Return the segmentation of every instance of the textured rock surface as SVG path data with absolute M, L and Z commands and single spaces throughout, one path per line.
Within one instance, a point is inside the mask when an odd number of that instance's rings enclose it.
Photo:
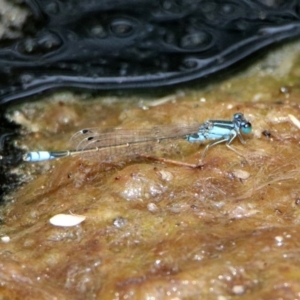
M 159 99 L 156 95 L 114 96 L 92 97 L 88 95 L 80 96 L 69 93 L 58 93 L 38 101 L 10 108 L 10 117 L 25 126 L 23 139 L 18 142 L 28 149 L 65 149 L 72 134 L 81 128 L 100 127 L 146 128 L 156 125 L 186 123 L 214 118 L 228 119 L 237 111 L 242 111 L 253 124 L 253 135 L 246 137 L 247 144 L 243 145 L 236 141 L 232 144 L 245 158 L 240 157 L 221 144 L 208 152 L 203 169 L 192 169 L 155 162 L 150 160 L 120 161 L 113 165 L 103 166 L 100 161 L 71 158 L 37 164 L 22 164 L 16 171 L 24 174 L 29 182 L 12 194 L 1 212 L 0 295 L 12 299 L 190 299 L 299 299 L 300 242 L 299 217 L 299 149 L 300 129 L 292 116 L 300 118 L 299 98 L 300 44 L 295 43 L 277 51 L 259 64 L 233 78 L 228 78 L 198 90 L 182 89 Z M 178 150 L 171 158 L 192 163 L 200 159 L 203 147 L 173 141 L 167 147 L 173 146 Z M 59 213 L 86 215 L 85 221 L 76 227 L 64 228 L 50 226 L 49 219 Z

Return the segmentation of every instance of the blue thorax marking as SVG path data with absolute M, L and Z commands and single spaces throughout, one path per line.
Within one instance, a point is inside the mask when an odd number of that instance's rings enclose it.
M 233 116 L 233 121 L 219 120 L 209 120 L 204 123 L 199 127 L 199 131 L 195 133 L 186 136 L 187 141 L 191 142 L 191 143 L 204 141 L 207 140 L 214 140 L 223 139 L 229 141 L 238 135 L 241 140 L 240 132 L 247 134 L 251 133 L 252 129 L 251 123 L 247 121 L 241 113 L 238 113 Z

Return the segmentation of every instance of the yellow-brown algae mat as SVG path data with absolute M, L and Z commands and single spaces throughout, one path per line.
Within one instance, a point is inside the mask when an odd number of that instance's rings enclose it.
M 111 97 L 107 96 L 84 99 L 70 93 L 62 92 L 51 96 L 45 101 L 28 103 L 11 109 L 10 116 L 24 126 L 24 137 L 17 142 L 28 150 L 62 150 L 70 148 L 68 141 L 74 132 L 87 127 L 114 127 L 143 129 L 158 125 L 185 124 L 213 119 L 230 120 L 235 112 L 242 112 L 253 125 L 253 133 L 245 136 L 246 144 L 241 144 L 237 138 L 231 145 L 244 156 L 239 156 L 221 143 L 208 151 L 202 167 L 196 169 L 164 163 L 149 159 L 121 160 L 106 166 L 95 158 L 87 160 L 77 156 L 33 164 L 24 162 L 16 172 L 23 174 L 27 182 L 9 196 L 2 210 L 0 261 L 0 296 L 9 299 L 189 299 L 300 299 L 300 170 L 299 166 L 300 114 L 299 55 L 295 55 L 291 64 L 285 61 L 275 67 L 263 63 L 247 72 L 199 90 L 180 90 L 161 99 L 134 97 Z M 172 159 L 188 163 L 198 163 L 205 146 L 171 140 L 161 155 L 169 154 Z M 59 214 L 73 215 L 82 222 L 74 226 L 58 226 L 51 224 L 49 220 Z M 286 47 L 299 51 L 299 42 Z

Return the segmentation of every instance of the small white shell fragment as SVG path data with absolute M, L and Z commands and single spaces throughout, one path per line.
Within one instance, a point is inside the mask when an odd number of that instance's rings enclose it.
M 233 285 L 232 291 L 234 294 L 239 295 L 243 294 L 245 291 L 245 287 L 241 285 L 235 285 L 234 287 Z
M 2 242 L 6 243 L 10 242 L 10 237 L 8 236 L 2 236 L 1 239 Z
M 147 208 L 150 212 L 154 213 L 158 211 L 158 208 L 156 204 L 154 203 L 149 203 L 147 204 Z
M 295 115 L 289 114 L 288 116 L 291 122 L 299 129 L 300 129 L 300 123 L 299 119 L 294 116 Z
M 250 176 L 249 172 L 239 169 L 237 169 L 232 172 L 235 177 L 239 179 L 244 180 L 248 179 Z
M 161 177 L 161 179 L 168 182 L 172 180 L 173 178 L 173 174 L 170 172 L 164 170 L 160 170 L 162 171 L 159 171 L 159 173 Z
M 86 218 L 87 217 L 82 215 L 64 214 L 58 214 L 54 216 L 48 221 L 53 225 L 56 226 L 66 227 L 70 227 L 75 226 L 83 222 Z

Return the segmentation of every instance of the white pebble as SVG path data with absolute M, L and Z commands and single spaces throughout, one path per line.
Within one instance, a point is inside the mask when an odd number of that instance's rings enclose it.
M 157 212 L 158 210 L 158 208 L 156 204 L 154 203 L 148 203 L 147 206 L 148 210 L 153 213 Z
M 164 170 L 160 170 L 162 171 L 159 171 L 159 173 L 161 177 L 161 179 L 168 182 L 172 180 L 173 178 L 173 174 L 170 172 Z
M 232 290 L 234 294 L 240 295 L 244 293 L 245 291 L 245 290 L 244 286 L 240 285 L 237 285 L 233 286 Z
M 10 237 L 8 236 L 2 236 L 1 239 L 2 242 L 6 243 L 10 242 Z
M 232 172 L 235 177 L 239 179 L 244 180 L 248 179 L 250 176 L 249 172 L 239 169 L 235 170 Z
M 79 215 L 65 214 L 58 214 L 54 216 L 48 221 L 53 225 L 56 226 L 66 227 L 70 227 L 75 226 L 83 222 L 86 218 L 86 216 Z
M 300 129 L 300 123 L 299 119 L 297 119 L 294 115 L 290 114 L 288 116 L 291 122 L 299 129 Z

